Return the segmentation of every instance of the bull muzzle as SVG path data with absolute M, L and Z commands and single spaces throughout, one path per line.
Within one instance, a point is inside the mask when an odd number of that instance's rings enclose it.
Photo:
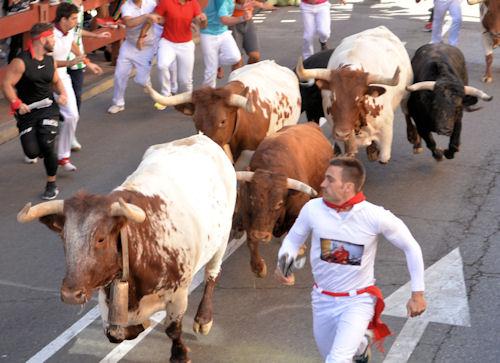
M 254 240 L 264 242 L 270 242 L 272 238 L 272 233 L 270 232 L 265 231 L 261 231 L 252 230 L 249 234 L 251 240 Z
M 353 135 L 353 131 L 351 130 L 346 131 L 344 130 L 337 130 L 335 129 L 333 133 L 334 138 L 337 140 L 342 141 L 346 141 L 352 137 Z
M 83 289 L 75 289 L 67 287 L 64 283 L 63 284 L 60 291 L 61 300 L 65 303 L 75 305 L 80 305 L 85 304 L 88 300 L 87 294 L 85 290 Z

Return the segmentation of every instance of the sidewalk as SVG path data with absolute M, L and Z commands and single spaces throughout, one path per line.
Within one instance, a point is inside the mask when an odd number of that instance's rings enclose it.
M 88 55 L 89 59 L 99 65 L 103 69 L 103 73 L 100 75 L 95 75 L 90 72 L 85 72 L 84 83 L 84 88 L 82 96 L 82 102 L 83 102 L 113 87 L 113 77 L 115 67 L 110 65 L 104 58 L 103 52 L 98 51 Z M 0 144 L 2 144 L 17 137 L 18 132 L 15 119 L 10 113 L 10 109 L 8 104 L 3 97 L 3 94 L 0 93 Z

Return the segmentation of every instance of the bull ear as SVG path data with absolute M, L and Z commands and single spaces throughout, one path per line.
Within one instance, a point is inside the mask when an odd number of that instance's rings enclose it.
M 316 86 L 321 90 L 330 90 L 330 82 L 320 79 L 316 79 Z
M 367 89 L 366 95 L 368 95 L 372 97 L 378 97 L 382 95 L 386 92 L 386 89 L 384 87 L 378 86 L 370 86 L 372 85 L 368 86 L 368 91 Z
M 64 215 L 55 214 L 51 214 L 49 215 L 43 216 L 39 218 L 40 222 L 44 224 L 50 229 L 55 232 L 59 234 L 62 233 L 63 229 L 64 229 L 65 219 Z
M 241 96 L 246 97 L 248 96 L 249 92 L 249 88 L 247 85 L 247 88 L 246 86 L 240 94 Z
M 195 110 L 195 106 L 194 103 L 192 103 L 188 102 L 190 103 L 185 103 L 177 105 L 174 106 L 175 109 L 180 112 L 184 114 L 184 115 L 191 116 L 193 115 Z

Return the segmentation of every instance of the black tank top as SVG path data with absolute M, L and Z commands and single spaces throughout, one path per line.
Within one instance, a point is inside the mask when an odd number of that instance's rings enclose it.
M 16 113 L 16 117 L 21 121 L 27 119 L 59 119 L 59 108 L 53 97 L 53 79 L 55 70 L 53 57 L 47 55 L 40 61 L 31 57 L 30 51 L 23 51 L 16 57 L 22 60 L 25 66 L 25 71 L 16 86 L 17 94 L 23 103 L 28 105 L 32 103 L 43 99 L 48 98 L 54 101 L 52 105 L 46 108 L 34 109 L 29 113 L 22 115 Z

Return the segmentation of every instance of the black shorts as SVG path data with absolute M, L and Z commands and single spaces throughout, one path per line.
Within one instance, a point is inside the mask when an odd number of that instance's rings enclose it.
M 259 44 L 255 25 L 252 20 L 250 20 L 245 22 L 237 24 L 231 27 L 233 37 L 234 37 L 238 46 L 243 48 L 247 54 L 251 52 L 259 52 Z

